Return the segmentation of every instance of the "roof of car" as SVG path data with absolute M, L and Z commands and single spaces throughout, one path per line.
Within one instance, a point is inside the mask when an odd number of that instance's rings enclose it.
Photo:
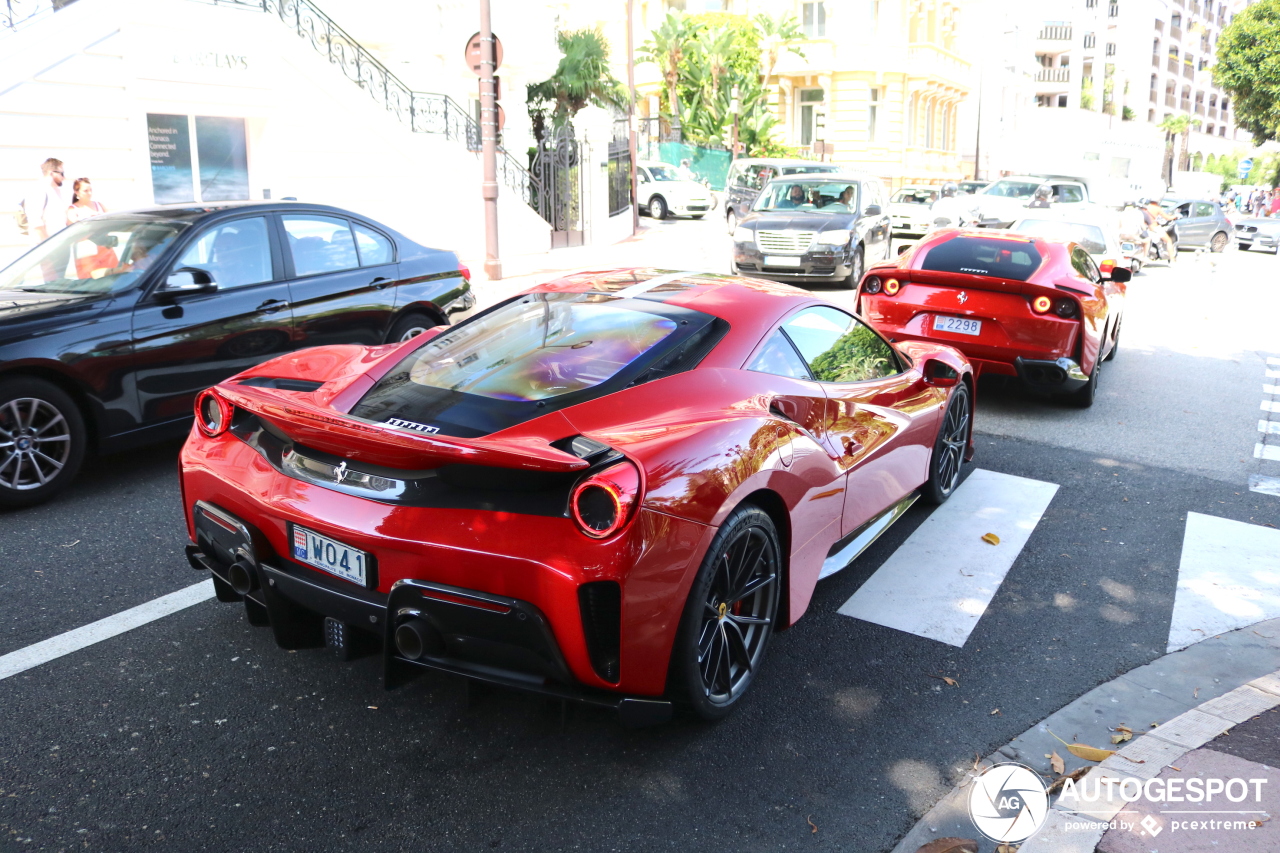
M 306 203 L 284 200 L 248 200 L 244 201 L 223 201 L 203 203 L 184 203 L 146 206 L 114 211 L 103 215 L 108 218 L 115 217 L 150 217 L 160 219 L 178 219 L 190 221 L 211 215 L 243 210 L 259 209 L 269 212 L 295 208 L 309 210 L 320 210 L 346 216 L 357 215 L 347 211 L 327 205 Z
M 791 182 L 808 180 L 855 181 L 880 180 L 879 178 L 866 172 L 842 171 L 823 172 L 818 177 L 799 175 L 778 175 L 770 179 L 770 183 L 779 182 Z

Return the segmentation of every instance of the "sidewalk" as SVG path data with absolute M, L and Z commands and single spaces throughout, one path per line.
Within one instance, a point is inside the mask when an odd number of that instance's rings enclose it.
M 1067 798 L 1056 792 L 1041 828 L 1023 843 L 1002 848 L 979 834 L 967 810 L 973 770 L 898 843 L 891 853 L 1005 853 L 1195 853 L 1280 850 L 1280 618 L 1207 639 L 1138 668 L 1092 690 L 982 760 L 980 769 L 1011 761 L 1027 766 L 1046 779 L 1071 778 L 1080 798 Z M 1237 784 L 1229 797 L 1221 791 L 1211 803 L 1189 799 L 1160 801 L 1158 792 L 1191 791 L 1197 780 L 1206 787 L 1211 780 L 1267 780 L 1249 787 L 1245 797 Z M 1083 744 L 1116 752 L 1101 762 L 1086 761 L 1069 751 L 1066 744 Z M 1149 785 L 1153 796 L 1108 799 L 1095 793 Z M 1113 745 L 1112 734 L 1131 728 L 1132 740 Z M 1063 761 L 1062 771 L 1054 772 L 1052 755 Z

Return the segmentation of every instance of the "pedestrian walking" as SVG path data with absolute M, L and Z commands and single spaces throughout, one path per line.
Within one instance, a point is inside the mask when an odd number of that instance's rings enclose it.
M 75 180 L 73 184 L 73 193 L 71 203 L 67 209 L 66 224 L 70 225 L 96 215 L 107 212 L 103 204 L 93 199 L 93 188 L 89 178 L 83 177 Z
M 62 188 L 65 174 L 63 162 L 59 159 L 50 157 L 41 165 L 42 179 L 40 187 L 23 201 L 23 206 L 29 225 L 29 233 L 35 243 L 41 242 L 66 226 L 68 204 L 63 195 Z

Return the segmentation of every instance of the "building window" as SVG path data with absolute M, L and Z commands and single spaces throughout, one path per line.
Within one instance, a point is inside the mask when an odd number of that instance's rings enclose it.
M 1170 27 L 1180 28 L 1182 21 L 1182 17 L 1180 13 L 1172 13 L 1170 21 Z
M 805 37 L 810 39 L 825 37 L 825 6 L 823 2 L 803 2 L 802 7 L 802 29 Z
M 925 147 L 930 148 L 936 147 L 935 143 L 936 115 L 936 101 L 930 100 L 927 106 L 926 113 L 925 142 Z
M 800 145 L 809 147 L 819 136 L 819 117 L 822 111 L 825 94 L 824 89 L 816 88 L 799 90 L 797 102 L 798 108 L 797 123 L 799 127 Z
M 868 119 L 868 141 L 873 143 L 878 141 L 878 116 L 880 97 L 880 90 L 877 88 L 871 88 L 869 92 Z

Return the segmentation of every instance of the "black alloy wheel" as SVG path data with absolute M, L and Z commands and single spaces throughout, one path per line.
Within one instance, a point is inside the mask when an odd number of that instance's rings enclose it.
M 1228 235 L 1224 232 L 1220 231 L 1215 233 L 1211 239 L 1209 247 L 1212 252 L 1217 253 L 1222 253 L 1228 244 L 1229 240 Z
M 650 217 L 657 220 L 662 220 L 668 217 L 668 207 L 665 199 L 661 196 L 655 195 L 650 199 L 648 207 Z
M 725 717 L 745 694 L 760 667 L 776 621 L 781 592 L 781 551 L 775 526 L 767 513 L 750 503 L 735 509 L 713 540 L 691 588 L 672 655 L 671 677 L 673 697 L 700 719 L 715 720 Z
M 922 490 L 922 495 L 928 503 L 940 504 L 947 500 L 958 486 L 961 467 L 969 439 L 972 411 L 968 386 L 962 382 L 953 389 L 934 447 L 929 469 L 929 478 Z
M 399 319 L 391 328 L 386 337 L 386 343 L 402 343 L 425 332 L 439 324 L 432 318 L 422 313 L 411 313 Z
M 862 277 L 865 268 L 863 247 L 860 245 L 855 248 L 850 260 L 850 272 L 847 278 L 843 280 L 842 284 L 844 289 L 854 290 L 858 287 Z
M 737 229 L 738 217 L 733 209 L 729 208 L 726 213 L 726 224 L 727 230 L 731 235 Z
M 57 386 L 42 380 L 23 377 L 0 382 L 0 507 L 30 506 L 48 500 L 64 489 L 75 477 L 83 461 L 87 445 L 87 434 L 81 412 L 69 395 Z

